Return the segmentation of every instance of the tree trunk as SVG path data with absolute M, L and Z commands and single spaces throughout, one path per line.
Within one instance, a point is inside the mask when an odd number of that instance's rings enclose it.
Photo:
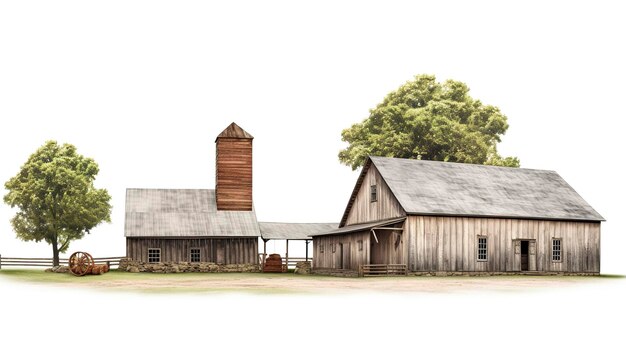
M 53 255 L 53 266 L 55 267 L 60 265 L 59 262 L 59 256 L 58 243 L 56 239 L 52 241 Z

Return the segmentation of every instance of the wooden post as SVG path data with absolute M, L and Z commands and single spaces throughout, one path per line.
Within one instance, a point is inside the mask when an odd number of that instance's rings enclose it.
M 309 240 L 305 240 L 305 246 L 306 244 L 305 251 L 305 261 L 308 262 L 308 248 Z
M 288 261 L 289 263 L 288 257 L 289 259 L 288 253 L 289 243 L 289 239 L 287 239 L 286 242 L 286 259 L 285 257 L 286 263 L 286 271 L 288 271 Z
M 266 250 L 266 245 L 268 240 L 269 242 L 269 239 L 264 239 L 264 238 L 262 239 L 264 243 L 263 248 L 263 253 L 262 264 L 263 268 L 265 264 L 267 255 Z

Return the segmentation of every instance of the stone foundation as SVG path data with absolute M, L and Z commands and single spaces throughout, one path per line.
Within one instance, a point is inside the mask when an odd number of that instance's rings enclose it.
M 256 272 L 260 272 L 258 264 L 218 264 L 211 262 L 200 262 L 196 263 L 182 262 L 171 262 L 149 263 L 127 259 L 121 259 L 118 270 L 134 273 L 144 272 L 159 273 L 233 273 Z
M 358 273 L 357 271 L 347 270 L 337 269 L 317 268 L 313 268 L 311 271 L 312 274 L 317 275 L 333 276 L 338 277 L 358 277 Z
M 435 276 L 439 277 L 454 276 L 599 276 L 601 273 L 583 272 L 558 272 L 536 271 L 528 272 L 530 271 L 518 272 L 477 272 L 479 271 L 471 272 L 413 272 L 409 271 L 408 274 L 410 276 Z

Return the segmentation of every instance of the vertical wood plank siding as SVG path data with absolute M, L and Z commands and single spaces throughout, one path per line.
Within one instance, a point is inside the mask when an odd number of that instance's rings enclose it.
M 369 231 L 360 232 L 341 235 L 316 236 L 313 241 L 313 268 L 324 268 L 341 269 L 340 263 L 341 263 L 339 244 L 344 244 L 344 259 L 344 268 L 351 270 L 358 270 L 359 266 L 365 264 L 369 263 L 370 257 L 370 235 Z M 363 243 L 363 249 L 359 251 L 359 242 L 361 239 Z M 321 247 L 323 247 L 324 252 L 321 252 Z M 333 252 L 333 245 L 335 248 L 335 252 Z
M 128 238 L 127 239 L 127 257 L 140 261 L 147 262 L 148 248 L 161 248 L 161 262 L 190 262 L 190 248 L 200 248 L 200 262 L 212 262 L 220 264 L 251 264 L 258 263 L 258 238 L 252 238 L 169 238 L 165 239 L 157 238 Z
M 408 216 L 404 231 L 408 233 L 408 268 L 413 271 L 477 271 L 508 272 L 521 270 L 519 255 L 516 251 L 515 245 L 517 240 L 530 240 L 529 266 L 531 270 L 550 272 L 579 272 L 600 273 L 600 223 L 596 222 L 549 221 L 539 220 L 418 216 Z M 486 261 L 477 261 L 476 255 L 478 235 L 487 237 L 488 256 Z M 560 262 L 552 262 L 552 238 L 561 238 L 562 258 Z
M 218 210 L 248 211 L 252 211 L 252 139 L 218 138 L 216 146 L 216 201 Z
M 368 170 L 365 176 L 348 215 L 345 225 L 395 218 L 405 216 L 405 213 L 396 199 L 373 164 Z M 377 185 L 377 201 L 373 202 L 370 201 L 370 185 Z

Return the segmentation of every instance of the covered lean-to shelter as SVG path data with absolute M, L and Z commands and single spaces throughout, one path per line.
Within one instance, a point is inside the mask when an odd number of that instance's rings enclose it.
M 403 265 L 410 272 L 525 272 L 546 273 L 550 272 L 599 274 L 600 270 L 600 223 L 605 220 L 554 171 L 539 170 L 380 157 L 369 157 L 360 174 L 338 228 L 313 235 L 314 258 L 313 263 L 314 270 L 329 269 L 358 270 L 365 266 L 375 264 L 387 265 L 394 264 Z

